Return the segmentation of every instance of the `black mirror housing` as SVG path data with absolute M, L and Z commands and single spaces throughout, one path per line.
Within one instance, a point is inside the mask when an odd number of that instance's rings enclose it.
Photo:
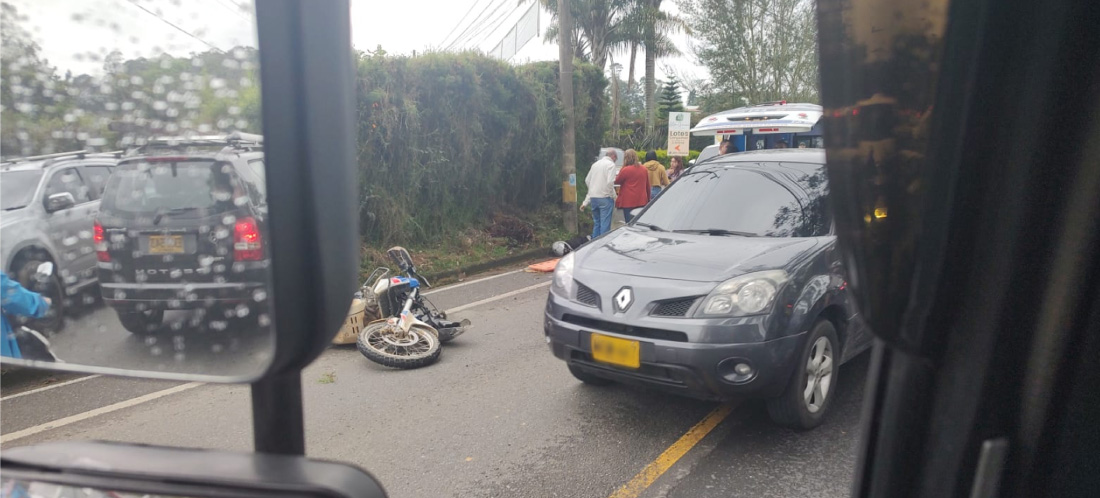
M 148 494 L 173 497 L 194 496 L 247 497 L 255 496 L 338 497 L 386 497 L 385 491 L 376 479 L 364 471 L 350 465 L 309 459 L 303 456 L 280 455 L 134 445 L 108 442 L 58 442 L 26 447 L 6 449 L 1 459 L 4 484 L 32 484 Z
M 306 2 L 291 0 L 271 0 L 256 3 L 268 196 L 278 201 L 269 203 L 272 256 L 276 341 L 274 357 L 265 377 L 296 372 L 307 365 L 325 349 L 342 324 L 358 284 L 359 235 L 356 196 L 357 177 L 355 149 L 355 84 L 348 1 Z

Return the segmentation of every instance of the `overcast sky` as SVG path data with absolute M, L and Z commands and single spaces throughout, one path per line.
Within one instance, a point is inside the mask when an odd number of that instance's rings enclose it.
M 98 74 L 102 72 L 102 57 L 114 50 L 119 50 L 125 58 L 149 57 L 164 53 L 179 56 L 207 50 L 212 46 L 224 50 L 241 45 L 256 46 L 252 0 L 11 0 L 4 0 L 14 5 L 25 19 L 23 25 L 42 48 L 43 55 L 62 72 Z M 364 50 L 373 50 L 380 45 L 391 54 L 403 54 L 441 48 L 451 43 L 480 13 L 483 21 L 471 29 L 470 34 L 489 23 L 482 32 L 454 46 L 487 51 L 494 47 L 530 6 L 510 0 L 352 0 L 351 15 L 354 47 Z M 514 63 L 557 59 L 557 45 L 543 43 L 541 35 L 550 19 L 550 12 L 542 11 L 539 17 L 540 36 L 526 44 L 512 59 Z M 669 64 L 701 77 L 706 75 L 705 69 L 695 66 L 689 58 L 660 60 L 659 67 Z M 682 51 L 688 52 L 689 37 L 681 35 L 676 40 Z M 639 52 L 636 71 L 642 72 L 644 61 Z M 615 58 L 626 67 L 625 54 Z M 670 1 L 667 10 L 676 10 Z

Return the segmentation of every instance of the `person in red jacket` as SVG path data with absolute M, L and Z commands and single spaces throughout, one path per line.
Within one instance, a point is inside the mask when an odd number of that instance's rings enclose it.
M 637 152 L 629 148 L 624 154 L 624 164 L 614 182 L 620 189 L 616 202 L 616 207 L 621 209 L 624 215 L 624 219 L 628 223 L 632 220 L 635 210 L 648 204 L 650 196 L 649 171 L 639 163 Z

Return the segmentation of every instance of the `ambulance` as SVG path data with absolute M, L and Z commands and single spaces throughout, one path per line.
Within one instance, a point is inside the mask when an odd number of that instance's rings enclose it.
M 717 144 L 726 139 L 732 140 L 738 151 L 746 151 L 776 148 L 782 141 L 787 147 L 824 148 L 821 126 L 822 109 L 820 105 L 805 103 L 788 103 L 784 101 L 776 101 L 724 111 L 703 118 L 691 131 L 694 136 L 715 136 L 715 144 L 703 150 L 695 162 L 700 162 L 718 154 Z

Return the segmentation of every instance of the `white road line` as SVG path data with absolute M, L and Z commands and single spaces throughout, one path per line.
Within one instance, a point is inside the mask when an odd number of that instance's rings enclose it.
M 446 311 L 447 314 L 451 314 L 492 302 L 508 298 L 533 290 L 549 286 L 552 281 L 547 281 L 541 283 L 502 294 L 457 307 Z
M 197 382 L 192 382 L 141 396 L 79 414 L 63 418 L 0 436 L 0 445 L 46 431 L 55 429 L 95 417 L 134 406 L 195 388 L 205 384 Z
M 52 384 L 38 388 L 2 397 L 0 401 L 6 401 L 10 399 L 13 399 L 65 386 L 70 385 L 100 377 L 100 375 L 89 375 L 83 377 L 55 384 Z
M 526 269 L 519 269 L 511 271 L 478 279 L 454 284 L 429 291 L 422 294 L 427 295 L 447 291 L 465 286 L 474 284 L 522 272 Z

